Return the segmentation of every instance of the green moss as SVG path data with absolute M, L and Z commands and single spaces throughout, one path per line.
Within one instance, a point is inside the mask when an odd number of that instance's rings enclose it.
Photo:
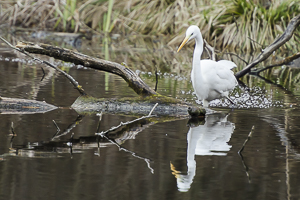
M 99 112 L 99 108 L 106 109 L 106 106 L 110 107 L 110 105 L 117 106 L 124 106 L 126 104 L 130 106 L 136 107 L 136 110 L 130 110 L 126 111 L 126 105 L 125 106 L 125 110 L 121 109 L 120 113 L 130 113 L 137 116 L 146 115 L 148 113 L 143 112 L 145 108 L 149 110 L 149 106 L 153 106 L 156 102 L 161 106 L 166 106 L 167 114 L 163 111 L 161 115 L 165 117 L 167 115 L 173 120 L 174 117 L 178 119 L 181 118 L 186 118 L 188 115 L 188 110 L 192 110 L 197 111 L 197 116 L 205 116 L 205 109 L 196 105 L 191 105 L 174 98 L 167 97 L 160 95 L 152 95 L 154 96 L 142 97 L 137 97 L 133 98 L 127 97 L 116 99 L 96 98 L 89 96 L 79 96 L 72 106 L 72 107 L 81 114 L 94 114 Z M 170 119 L 166 119 L 167 122 Z M 193 114 L 195 117 L 195 112 Z M 143 115 L 140 111 L 142 111 Z M 155 120 L 152 122 L 156 122 Z
M 177 99 L 176 99 L 169 97 L 164 96 L 159 94 L 155 95 L 154 95 L 143 97 L 142 96 L 136 97 L 127 97 L 115 99 L 100 98 L 96 98 L 88 95 L 81 96 L 75 101 L 79 100 L 82 102 L 91 103 L 104 102 L 102 101 L 111 102 L 118 102 L 123 103 L 127 102 L 136 103 L 151 103 L 170 104 L 185 104 L 185 103 Z

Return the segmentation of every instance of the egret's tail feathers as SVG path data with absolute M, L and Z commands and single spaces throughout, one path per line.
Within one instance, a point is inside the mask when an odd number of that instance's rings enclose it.
M 231 70 L 234 68 L 238 67 L 237 66 L 234 62 L 227 60 L 219 60 L 218 63 Z

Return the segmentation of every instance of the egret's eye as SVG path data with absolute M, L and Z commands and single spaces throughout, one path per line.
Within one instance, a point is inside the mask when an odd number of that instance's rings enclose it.
M 194 33 L 191 34 L 191 35 L 192 36 Z

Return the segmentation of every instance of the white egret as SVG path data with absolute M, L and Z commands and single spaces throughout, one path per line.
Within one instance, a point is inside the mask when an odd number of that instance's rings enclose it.
M 208 107 L 209 101 L 225 97 L 232 103 L 234 104 L 228 96 L 230 91 L 234 89 L 237 84 L 237 81 L 231 69 L 237 66 L 236 64 L 230 61 L 226 60 L 221 60 L 217 62 L 212 60 L 206 60 L 208 59 L 201 60 L 201 56 L 203 52 L 203 39 L 200 30 L 197 26 L 193 25 L 188 28 L 186 32 L 186 36 L 177 51 L 178 53 L 184 45 L 194 38 L 196 42 L 193 57 L 193 64 L 192 68 L 191 75 L 192 84 L 198 99 L 203 101 L 203 107 Z

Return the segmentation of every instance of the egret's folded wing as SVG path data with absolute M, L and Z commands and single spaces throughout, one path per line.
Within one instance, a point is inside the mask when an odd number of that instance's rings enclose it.
M 218 61 L 217 62 L 217 63 L 223 66 L 232 70 L 234 68 L 238 66 L 233 62 L 228 60 L 220 60 Z

